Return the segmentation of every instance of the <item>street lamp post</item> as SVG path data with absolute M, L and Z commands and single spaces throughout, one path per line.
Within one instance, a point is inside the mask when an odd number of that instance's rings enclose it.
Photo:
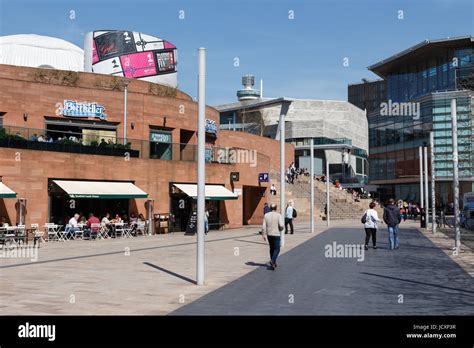
M 329 162 L 327 154 L 327 151 L 326 153 L 326 216 L 327 226 L 329 226 L 330 222 L 330 196 L 329 175 Z
M 314 234 L 314 140 L 315 139 L 311 138 L 310 143 L 310 197 L 310 232 Z
M 279 125 L 280 131 L 280 210 L 284 218 L 285 210 L 285 140 L 286 136 L 285 131 L 285 112 L 283 112 L 284 106 L 282 104 L 282 109 L 280 113 Z M 284 246 L 285 234 L 281 232 L 281 246 Z
M 123 121 L 123 144 L 126 145 L 127 143 L 127 139 L 126 141 L 127 135 L 127 105 L 128 89 L 128 85 L 130 82 L 130 81 L 125 79 L 124 82 L 124 102 Z
M 426 228 L 428 228 L 429 214 L 429 201 L 428 196 L 429 198 L 428 185 L 428 169 L 427 150 L 427 146 L 425 146 L 424 149 L 424 183 L 425 203 L 425 216 Z
M 421 146 L 419 148 L 419 161 L 420 189 L 420 209 L 423 209 L 424 207 L 424 201 L 423 182 L 423 150 Z
M 458 159 L 458 150 L 457 127 L 457 107 L 456 100 L 454 97 L 451 101 L 451 108 L 452 130 L 453 168 L 453 177 L 454 211 L 455 240 L 455 248 L 459 253 L 460 245 L 460 227 L 459 204 L 459 182 Z
M 198 155 L 197 176 L 198 178 L 197 193 L 197 285 L 204 285 L 204 275 L 205 267 L 204 267 L 205 225 L 204 217 L 205 213 L 205 77 L 206 71 L 205 52 L 205 48 L 198 48 L 198 65 L 199 69 L 198 74 Z
M 430 133 L 430 143 L 431 165 L 431 194 L 432 222 L 432 234 L 436 234 L 437 225 L 436 222 L 436 205 L 435 198 L 436 200 L 435 193 L 435 162 L 434 141 L 434 133 L 432 130 Z

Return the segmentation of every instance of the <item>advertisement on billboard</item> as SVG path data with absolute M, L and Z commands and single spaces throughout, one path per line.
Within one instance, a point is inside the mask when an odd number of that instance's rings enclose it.
M 160 38 L 137 32 L 131 31 L 109 30 L 105 30 L 86 33 L 84 44 L 84 71 L 138 79 L 144 80 L 166 85 L 175 88 L 177 87 L 177 50 L 174 44 Z

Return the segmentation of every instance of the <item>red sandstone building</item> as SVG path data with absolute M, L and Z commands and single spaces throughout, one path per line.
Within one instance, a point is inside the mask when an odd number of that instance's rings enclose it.
M 90 73 L 0 65 L 0 175 L 2 179 L 0 194 L 0 216 L 5 217 L 9 223 L 23 222 L 28 226 L 33 223 L 43 224 L 47 222 L 63 223 L 75 212 L 102 214 L 108 212 L 112 214 L 149 213 L 147 201 L 153 202 L 154 214 L 170 214 L 172 229 L 184 231 L 190 213 L 194 208 L 192 193 L 197 181 L 197 103 L 188 95 L 176 89 L 148 82 Z M 233 228 L 247 224 L 260 223 L 263 216 L 263 204 L 267 199 L 269 183 L 259 181 L 259 174 L 276 172 L 279 167 L 279 142 L 245 133 L 219 130 L 219 115 L 217 110 L 207 106 L 206 165 L 206 193 L 211 224 Z M 286 157 L 288 164 L 293 161 L 293 147 L 287 144 Z M 124 125 L 124 89 L 127 82 L 127 119 Z M 231 173 L 239 173 L 238 181 L 231 181 Z M 124 126 L 127 135 L 124 141 Z

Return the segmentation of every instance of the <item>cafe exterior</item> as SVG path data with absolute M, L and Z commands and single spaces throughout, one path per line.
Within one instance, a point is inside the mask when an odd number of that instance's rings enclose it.
M 42 224 L 50 222 L 63 224 L 73 213 L 116 214 L 152 214 L 170 216 L 172 230 L 184 230 L 188 218 L 194 209 L 197 174 L 197 103 L 188 95 L 178 89 L 150 82 L 92 73 L 0 65 L 0 217 L 4 217 L 10 224 Z M 210 222 L 217 228 L 235 228 L 243 225 L 260 223 L 263 216 L 263 205 L 267 200 L 269 182 L 259 182 L 259 175 L 279 171 L 279 143 L 274 140 L 245 133 L 219 130 L 219 112 L 211 107 L 206 107 L 206 205 L 210 214 Z M 288 144 L 286 150 L 287 165 L 293 161 L 293 146 Z M 248 156 L 232 156 L 237 150 Z

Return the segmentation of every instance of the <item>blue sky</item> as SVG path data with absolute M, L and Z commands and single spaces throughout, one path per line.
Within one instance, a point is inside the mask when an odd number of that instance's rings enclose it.
M 241 76 L 250 73 L 264 80 L 264 93 L 267 98 L 283 96 L 299 98 L 347 100 L 347 83 L 359 82 L 362 77 L 375 78 L 365 67 L 428 38 L 440 38 L 473 34 L 473 0 L 467 0 L 246 0 L 188 0 L 184 1 L 138 0 L 91 1 L 45 0 L 0 0 L 0 35 L 33 33 L 61 38 L 74 43 L 82 48 L 84 33 L 100 29 L 124 29 L 138 31 L 166 39 L 178 46 L 179 62 L 179 88 L 196 97 L 197 47 L 207 48 L 207 103 L 213 105 L 236 101 L 235 92 L 240 88 Z M 240 66 L 234 67 L 234 57 L 239 57 Z M 349 58 L 349 66 L 343 66 L 344 57 Z M 70 10 L 75 10 L 75 19 L 70 19 Z M 180 11 L 184 11 L 185 19 L 179 19 Z M 293 11 L 295 19 L 289 19 L 289 11 Z M 403 11 L 403 19 L 399 19 L 399 11 Z

